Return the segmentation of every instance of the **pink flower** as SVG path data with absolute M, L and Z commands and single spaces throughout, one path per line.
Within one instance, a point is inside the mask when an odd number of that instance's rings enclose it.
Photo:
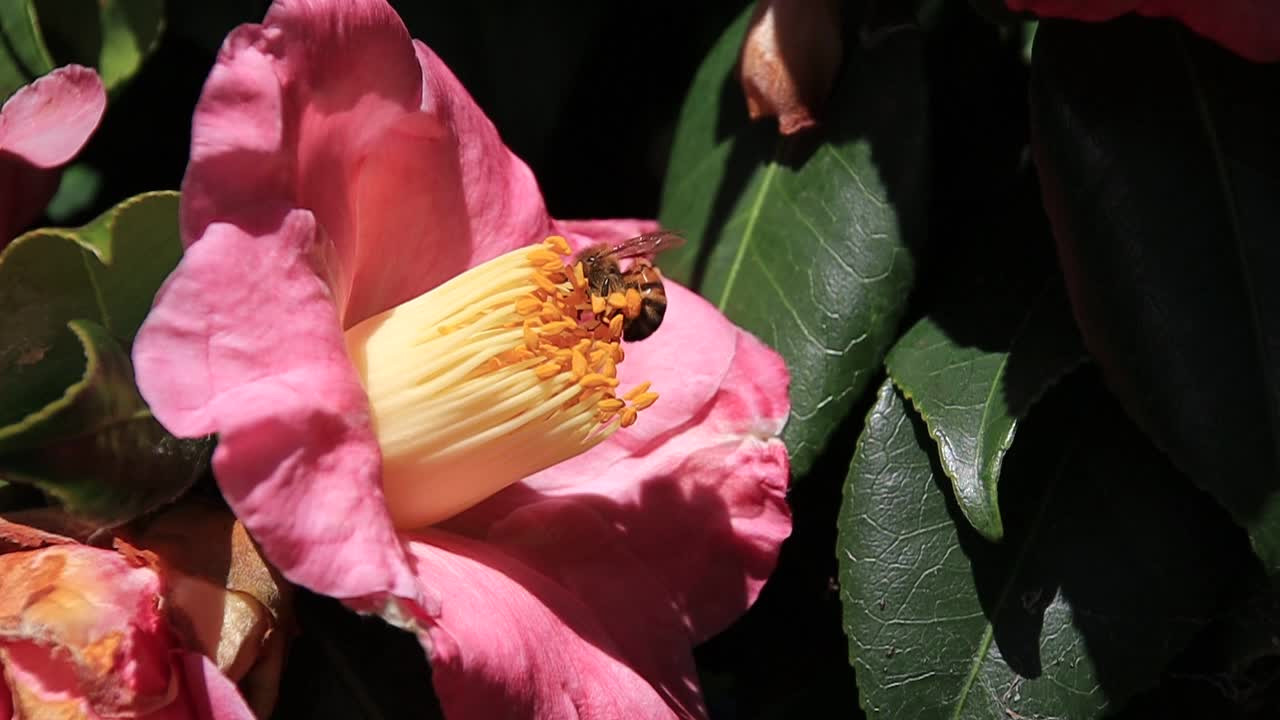
M 1272 0 L 1223 0 L 1211 2 L 1204 0 L 1005 0 L 1010 10 L 1030 12 L 1043 17 L 1057 17 L 1096 22 L 1108 20 L 1131 12 L 1150 17 L 1167 17 L 1177 19 L 1195 32 L 1254 62 L 1274 62 L 1280 59 L 1280 4 Z
M 80 150 L 96 128 L 105 108 L 106 96 L 101 80 L 93 70 L 77 65 L 69 65 L 57 69 L 20 89 L 6 101 L 0 112 L 0 249 L 41 213 L 57 187 L 59 176 L 58 168 L 71 160 Z
M 39 532 L 42 542 L 58 542 L 44 548 L 0 554 L 0 687 L 0 719 L 62 717 L 104 718 L 115 717 L 215 720 L 248 719 L 254 717 L 232 683 L 208 657 L 182 648 L 170 628 L 162 574 L 144 557 L 80 545 Z
M 557 232 L 575 244 L 618 240 L 654 227 L 641 221 L 557 222 L 548 216 L 534 179 L 437 56 L 411 37 L 382 0 L 275 2 L 262 25 L 241 26 L 227 38 L 197 107 L 181 217 L 186 256 L 159 294 L 133 350 L 141 390 L 158 418 L 177 435 L 220 434 L 213 468 L 227 500 L 286 578 L 418 631 L 449 718 L 704 717 L 690 648 L 729 624 L 755 600 L 789 531 L 786 450 L 777 436 L 788 414 L 787 373 L 779 357 L 691 292 L 667 282 L 669 311 L 654 337 L 619 350 L 610 325 L 559 320 L 585 295 L 561 240 L 519 251 Z

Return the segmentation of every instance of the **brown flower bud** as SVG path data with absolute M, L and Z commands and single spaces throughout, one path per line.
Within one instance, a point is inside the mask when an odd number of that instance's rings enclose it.
M 131 528 L 126 542 L 157 556 L 167 578 L 170 621 L 187 646 L 213 659 L 223 673 L 237 683 L 247 702 L 261 718 L 268 716 L 275 703 L 289 636 L 293 633 L 291 588 L 262 558 L 244 526 L 223 509 L 188 499 Z
M 746 96 L 748 113 L 753 120 L 776 115 L 782 135 L 791 135 L 817 124 L 817 115 L 829 95 L 841 62 L 842 46 L 839 0 L 759 0 L 745 36 L 739 64 L 739 78 Z

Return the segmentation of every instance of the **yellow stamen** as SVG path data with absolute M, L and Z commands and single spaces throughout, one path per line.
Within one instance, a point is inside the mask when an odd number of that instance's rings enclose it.
M 557 235 L 547 237 L 544 241 L 543 245 L 561 256 L 568 255 L 573 251 L 565 238 Z
M 607 301 L 610 306 L 616 309 L 624 309 L 627 305 L 627 300 L 625 294 L 621 292 L 614 292 L 609 294 Z
M 527 320 L 522 324 L 523 339 L 527 348 L 531 351 L 535 351 L 539 350 L 540 346 L 539 338 L 534 328 L 532 320 Z
M 606 308 L 606 301 L 604 297 L 597 295 L 591 295 L 591 305 L 592 311 L 595 315 L 599 315 L 603 314 Z
M 561 370 L 559 363 L 554 362 L 550 362 L 540 365 L 535 368 L 535 374 L 541 379 L 548 379 L 559 373 Z
M 539 247 L 526 255 L 530 262 L 536 265 L 544 265 L 549 262 L 560 262 L 560 255 L 554 251 L 543 247 Z
M 556 286 L 547 276 L 540 273 L 533 273 L 532 276 L 533 281 L 546 293 L 554 295 L 556 292 Z
M 521 315 L 531 315 L 539 311 L 542 307 L 541 301 L 534 297 L 529 296 L 517 300 L 516 307 L 517 313 Z
M 592 388 L 604 386 L 614 387 L 618 384 L 617 380 L 599 373 L 589 373 L 579 380 L 579 384 L 585 388 Z
M 623 395 L 623 398 L 628 401 L 634 401 L 641 395 L 648 392 L 650 387 L 650 382 L 646 381 L 636 386 Z
M 398 527 L 420 527 L 448 518 L 524 477 L 591 448 L 622 427 L 630 426 L 653 399 L 643 398 L 648 382 L 632 390 L 630 407 L 615 395 L 617 364 L 621 359 L 622 313 L 616 313 L 606 322 L 580 322 L 586 308 L 608 310 L 606 298 L 588 297 L 580 262 L 568 270 L 570 247 L 563 238 L 551 237 L 541 244 L 509 253 L 463 273 L 432 291 L 352 327 L 346 334 L 347 349 L 368 395 L 373 425 L 382 453 L 383 486 L 391 515 Z
M 638 395 L 634 398 L 632 398 L 633 406 L 638 410 L 642 410 L 651 406 L 659 397 L 657 393 L 651 392 L 646 392 Z

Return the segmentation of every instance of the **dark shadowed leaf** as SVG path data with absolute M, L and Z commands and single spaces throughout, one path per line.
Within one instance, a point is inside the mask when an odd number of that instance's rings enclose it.
M 136 73 L 147 56 L 155 49 L 164 26 L 164 0 L 5 0 L 0 6 L 0 82 L 0 98 L 7 97 L 19 87 L 61 65 L 76 63 L 97 69 L 108 91 L 113 91 Z
M 300 591 L 295 599 L 300 634 L 293 643 L 282 681 L 280 698 L 274 716 L 281 718 L 313 718 L 317 720 L 397 720 L 406 719 L 437 720 L 442 717 L 431 683 L 430 668 L 422 648 L 412 634 L 393 627 L 376 617 L 358 615 L 335 600 Z
M 772 122 L 750 123 L 733 69 L 746 22 L 745 14 L 724 34 L 696 75 L 679 119 L 660 212 L 663 225 L 686 233 L 690 245 L 663 258 L 664 271 L 695 288 L 739 324 L 758 335 L 784 356 L 791 371 L 792 414 L 785 435 L 796 474 L 804 474 L 826 443 L 831 432 L 875 375 L 896 331 L 915 271 L 910 246 L 919 239 L 925 210 L 926 107 L 919 32 L 904 25 L 885 31 L 847 29 L 844 65 L 818 132 L 782 140 Z
M 0 32 L 3 36 L 0 40 L 0 101 L 9 97 L 20 87 L 53 69 L 56 64 L 45 44 L 34 9 L 30 2 L 19 0 L 8 0 L 0 4 Z
M 86 163 L 77 163 L 64 168 L 57 190 L 44 211 L 52 223 L 62 224 L 91 207 L 102 188 L 102 173 Z
M 173 437 L 153 418 L 134 387 L 131 364 L 127 355 L 105 329 L 92 321 L 76 320 L 68 325 L 84 349 L 86 368 L 83 379 L 66 390 L 64 399 L 23 422 L 31 430 L 22 437 L 26 450 L 0 455 L 0 478 L 36 487 L 58 500 L 69 512 L 103 526 L 116 526 L 173 500 L 192 485 L 206 469 L 213 444 L 211 439 L 182 440 Z
M 206 468 L 211 445 L 208 440 L 184 441 L 170 437 L 151 416 L 135 387 L 128 348 L 163 279 L 176 264 L 182 252 L 177 229 L 177 193 L 148 193 L 125 201 L 86 226 L 75 229 L 39 229 L 19 237 L 0 254 L 0 478 L 34 486 L 59 499 L 69 510 L 102 525 L 118 524 L 169 501 L 189 487 Z
M 1002 544 L 990 544 L 971 529 L 956 506 L 927 429 L 889 380 L 883 384 L 850 468 L 839 526 L 838 551 L 846 633 L 864 707 L 870 717 L 932 719 L 1045 717 L 1094 718 L 1119 708 L 1130 695 L 1156 682 L 1162 670 L 1230 595 L 1229 582 L 1256 563 L 1226 514 L 1203 498 L 1125 418 L 1091 373 L 1079 373 L 1053 390 L 1029 418 L 1007 460 L 1001 489 L 1007 536 Z
M 97 410 L 81 413 L 82 404 L 73 396 L 82 389 L 95 387 L 81 382 L 90 373 L 84 344 L 66 327 L 71 320 L 89 320 L 104 329 L 126 352 L 163 279 L 175 266 L 182 252 L 177 225 L 178 193 L 157 191 L 130 198 L 78 229 L 37 229 L 19 237 L 0 254 L 0 452 L 32 448 L 52 437 L 67 437 L 95 425 Z M 131 373 L 111 371 L 108 384 L 134 394 Z
M 934 310 L 905 333 L 885 359 L 891 378 L 924 419 L 938 446 L 942 467 L 951 481 L 960 508 L 973 527 L 989 540 L 998 540 L 1004 535 L 998 502 L 998 484 L 1003 458 L 1012 444 L 1017 427 L 1035 401 L 1055 381 L 1086 358 L 1063 289 L 1055 277 L 1030 297 L 990 292 Z
M 1126 19 L 1097 25 L 1046 20 L 1039 28 L 1033 61 L 1032 104 L 1035 155 L 1071 299 L 1086 344 L 1129 413 L 1162 449 L 1248 529 L 1256 550 L 1271 572 L 1280 572 L 1280 288 L 1274 277 L 1280 264 L 1276 230 L 1280 225 L 1280 65 L 1250 64 L 1170 23 Z

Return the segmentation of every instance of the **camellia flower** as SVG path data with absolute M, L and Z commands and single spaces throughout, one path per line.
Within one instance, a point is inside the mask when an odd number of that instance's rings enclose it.
M 227 38 L 196 109 L 181 219 L 186 254 L 159 294 L 133 348 L 140 389 L 161 423 L 180 436 L 220 434 L 212 464 L 226 499 L 287 579 L 416 631 L 431 661 L 436 691 L 449 718 L 648 718 L 705 716 L 690 648 L 726 626 L 752 603 L 772 568 L 791 523 L 784 497 L 789 464 L 778 434 L 788 413 L 786 370 L 779 357 L 691 292 L 667 282 L 668 310 L 659 330 L 641 343 L 620 342 L 621 326 L 638 311 L 633 293 L 595 293 L 572 253 L 594 241 L 614 242 L 655 227 L 640 221 L 557 222 L 548 216 L 535 181 L 438 57 L 409 34 L 382 0 L 285 2 L 275 2 L 261 25 L 240 26 Z
M 58 167 L 68 162 L 79 152 L 98 125 L 105 108 L 106 96 L 101 80 L 94 70 L 76 65 L 68 65 L 55 70 L 20 89 L 6 101 L 0 112 L 0 248 L 4 247 L 20 230 L 41 214 L 57 187 L 59 176 Z
M 1280 59 L 1280 4 L 1272 0 L 1222 0 L 1215 2 L 1200 0 L 1004 0 L 1011 10 L 1029 12 L 1044 17 L 1055 17 L 1097 22 L 1108 20 L 1130 13 L 1153 17 L 1175 18 L 1195 32 L 1254 62 L 1274 62 Z
M 266 622 L 244 622 L 246 614 L 239 609 L 257 602 L 170 567 L 156 555 L 117 541 L 117 550 L 85 546 L 70 537 L 0 519 L 0 680 L 0 718 L 141 718 L 237 720 L 255 717 L 225 672 L 241 678 L 253 666 Z

